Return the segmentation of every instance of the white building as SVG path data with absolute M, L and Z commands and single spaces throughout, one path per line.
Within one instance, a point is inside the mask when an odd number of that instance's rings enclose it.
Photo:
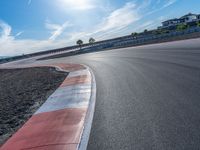
M 168 20 L 163 22 L 162 21 L 162 26 L 158 27 L 158 29 L 172 29 L 176 27 L 177 25 L 182 24 L 186 24 L 197 21 L 200 21 L 200 15 L 195 15 L 197 14 L 188 13 L 190 14 L 187 14 L 178 19 L 177 18 Z
M 179 20 L 184 23 L 192 22 L 197 20 L 198 19 L 198 15 L 190 13 L 189 14 L 182 16 Z

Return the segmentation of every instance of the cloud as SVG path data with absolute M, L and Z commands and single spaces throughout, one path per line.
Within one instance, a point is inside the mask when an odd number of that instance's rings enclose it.
M 161 0 L 157 0 L 156 3 L 157 4 L 158 4 L 162 1 Z
M 49 40 L 41 40 L 23 39 L 17 39 L 15 38 L 19 36 L 24 32 L 18 32 L 14 37 L 12 34 L 12 27 L 8 24 L 3 21 L 0 21 L 0 46 L 1 44 L 0 52 L 0 56 L 13 56 L 18 55 L 31 53 L 44 50 L 48 50 L 54 48 L 62 47 L 67 45 L 66 41 L 64 40 L 55 41 Z
M 24 54 L 33 53 L 35 52 L 47 50 L 56 48 L 60 48 L 66 46 L 67 46 L 66 41 L 64 40 L 57 41 L 43 40 L 27 40 L 29 39 L 23 40 L 12 39 L 8 39 L 5 41 L 0 41 L 1 47 L 0 52 L 0 56 L 12 56 Z
M 10 26 L 6 23 L 0 20 L 0 41 L 6 40 L 13 37 L 9 36 L 11 35 L 12 28 L 10 27 L 12 26 Z
M 156 25 L 160 23 L 160 19 L 158 20 L 155 18 L 154 20 L 150 21 L 143 22 L 137 26 L 134 26 L 135 23 L 142 19 L 147 16 L 159 11 L 160 11 L 165 8 L 168 7 L 178 1 L 179 0 L 168 0 L 163 3 L 161 7 L 152 11 L 149 11 L 149 8 L 153 4 L 153 0 L 148 0 L 146 1 L 140 5 L 136 5 L 136 3 L 134 2 L 129 2 L 127 3 L 122 7 L 113 11 L 107 16 L 103 19 L 102 18 L 103 21 L 96 25 L 96 27 L 87 31 L 85 31 L 70 33 L 69 37 L 69 41 L 73 41 L 78 39 L 80 38 L 86 41 L 89 39 L 87 38 L 93 37 L 97 39 L 98 40 L 102 40 L 115 37 L 122 36 L 126 33 L 136 31 L 141 31 L 145 29 L 145 28 L 149 29 L 155 27 L 156 27 Z M 160 2 L 162 1 L 158 0 L 155 2 L 158 4 L 162 3 Z M 133 27 L 133 26 L 135 27 L 131 29 L 132 26 Z M 147 8 L 148 10 L 144 10 Z
M 162 10 L 176 3 L 178 0 L 167 0 L 167 2 L 166 0 L 162 6 L 158 6 L 160 7 L 151 11 L 147 12 L 145 16 L 147 16 L 153 14 Z M 159 0 L 155 3 L 159 4 L 162 2 Z
M 32 2 L 32 0 L 28 0 L 28 4 L 29 6 Z
M 3 30 L 2 35 L 0 38 L 0 43 L 1 47 L 0 51 L 0 55 L 7 56 L 30 53 L 45 50 L 62 47 L 64 46 L 75 44 L 75 40 L 79 39 L 80 38 L 85 39 L 85 40 L 92 36 L 95 36 L 95 38 L 101 37 L 101 38 L 106 35 L 104 34 L 109 32 L 111 37 L 114 33 L 118 32 L 133 23 L 139 19 L 139 16 L 135 10 L 136 5 L 133 3 L 126 3 L 124 6 L 118 9 L 113 11 L 106 17 L 95 27 L 87 32 L 87 31 L 71 33 L 67 34 L 67 38 L 57 40 L 58 37 L 62 34 L 63 34 L 66 28 L 72 26 L 69 22 L 65 22 L 61 25 L 52 23 L 51 22 L 47 20 L 45 23 L 45 27 L 49 30 L 51 31 L 51 35 L 48 40 L 43 40 L 21 39 L 15 39 L 23 33 L 21 32 L 18 33 L 14 36 L 11 35 L 12 27 L 5 23 L 1 23 L 0 26 Z M 70 39 L 67 42 L 66 39 Z M 4 39 L 6 40 L 1 40 Z
M 49 40 L 54 40 L 62 34 L 66 28 L 71 26 L 73 25 L 68 22 L 66 22 L 61 25 L 49 23 L 49 21 L 46 21 L 45 25 L 47 29 L 51 30 L 51 37 L 50 35 Z
M 97 30 L 95 31 L 98 32 L 104 32 L 110 30 L 118 30 L 123 28 L 126 27 L 139 19 L 139 15 L 138 14 L 135 10 L 136 4 L 132 2 L 128 2 L 130 3 L 126 3 L 123 7 L 116 10 L 111 13 L 110 15 L 103 19 L 103 22 L 99 25 Z
M 140 20 L 153 13 L 160 11 L 165 8 L 170 6 L 179 0 L 172 0 L 164 1 L 156 0 L 160 7 L 158 8 L 156 4 L 156 9 L 152 10 L 152 0 L 148 0 L 144 3 L 137 5 L 136 1 L 127 3 L 120 8 L 113 10 L 114 11 L 109 10 L 110 13 L 106 16 L 98 23 L 93 27 L 87 30 L 83 30 L 80 28 L 74 32 L 73 31 L 66 33 L 66 29 L 72 25 L 68 21 L 61 24 L 55 24 L 48 21 L 45 22 L 45 26 L 47 30 L 51 33 L 50 37 L 46 40 L 21 39 L 16 39 L 24 32 L 19 32 L 15 35 L 12 35 L 12 27 L 8 24 L 0 20 L 0 46 L 1 44 L 0 52 L 0 56 L 10 56 L 29 53 L 46 50 L 50 49 L 63 47 L 69 45 L 75 44 L 75 41 L 80 38 L 85 41 L 88 41 L 89 37 L 93 37 L 97 40 L 102 40 L 115 37 L 121 36 L 127 33 L 135 31 L 143 30 L 143 28 L 150 28 L 156 25 L 159 22 L 156 22 L 156 17 L 153 21 L 148 21 Z M 80 9 L 75 3 L 76 1 L 74 0 L 74 5 L 73 9 L 78 8 L 76 9 Z M 61 36 L 65 38 L 57 38 Z M 91 4 L 92 7 L 92 3 L 87 3 Z M 90 9 L 84 6 L 85 8 Z
M 152 20 L 144 22 L 145 23 L 141 24 L 141 26 L 136 27 L 135 30 L 138 31 L 142 31 L 143 30 L 144 32 L 145 29 L 149 30 L 156 27 L 157 24 L 160 19 L 158 19 L 154 20 L 152 22 Z
M 164 5 L 163 7 L 166 8 L 164 7 L 168 7 L 172 5 L 178 1 L 176 0 L 167 0 L 167 1 Z
M 138 13 L 136 8 L 136 4 L 132 2 L 128 2 L 122 7 L 111 12 L 109 15 L 102 19 L 102 20 L 103 21 L 96 25 L 96 27 L 87 32 L 86 31 L 82 32 L 79 32 L 71 33 L 71 36 L 70 41 L 77 40 L 75 39 L 81 38 L 86 40 L 87 39 L 92 36 L 96 36 L 94 37 L 100 39 L 98 40 L 105 38 L 112 37 L 123 30 L 125 28 L 132 24 L 140 19 L 140 17 Z
M 66 9 L 66 8 L 72 10 L 89 10 L 93 9 L 97 7 L 94 3 L 94 1 L 90 0 L 58 0 L 57 4 L 59 4 L 61 8 Z
M 15 36 L 15 38 L 20 36 L 20 35 L 24 33 L 24 31 L 22 31 L 18 32 Z

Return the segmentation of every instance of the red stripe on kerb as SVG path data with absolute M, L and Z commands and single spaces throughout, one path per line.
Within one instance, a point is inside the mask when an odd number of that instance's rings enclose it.
M 25 150 L 76 150 L 78 145 L 79 144 L 70 144 L 66 145 L 51 145 L 39 147 L 30 148 L 26 149 L 22 149 Z
M 83 75 L 79 76 L 66 78 L 62 84 L 59 86 L 61 87 L 73 85 L 87 83 L 91 82 L 91 76 Z
M 79 140 L 82 130 L 85 117 L 87 109 L 85 108 L 74 108 L 72 109 L 66 109 L 55 111 L 43 113 L 35 115 L 15 134 L 1 147 L 1 150 L 17 150 L 44 147 L 53 147 L 51 146 L 59 147 L 63 147 L 61 146 L 55 146 L 58 145 L 63 145 L 74 144 L 78 144 Z
M 87 68 L 82 65 L 76 64 L 66 64 L 58 63 L 60 64 L 56 64 L 42 65 L 30 65 L 32 66 L 28 65 L 30 66 L 25 66 L 26 68 L 37 67 L 57 67 L 55 66 L 59 67 L 64 70 L 71 72 L 81 70 L 83 70 Z
M 53 64 L 53 66 L 57 66 L 64 70 L 70 71 L 70 72 L 79 70 L 86 69 L 83 65 L 75 64 Z

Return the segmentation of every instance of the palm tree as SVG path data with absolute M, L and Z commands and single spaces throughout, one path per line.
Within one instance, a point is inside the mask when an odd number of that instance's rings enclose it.
M 76 43 L 78 46 L 79 44 L 80 50 L 83 43 L 83 41 L 79 39 Z
M 90 44 L 92 44 L 96 41 L 95 40 L 94 38 L 90 38 L 89 41 Z

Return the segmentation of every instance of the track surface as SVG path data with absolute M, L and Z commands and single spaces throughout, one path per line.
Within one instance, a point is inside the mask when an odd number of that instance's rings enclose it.
M 96 108 L 88 149 L 91 150 L 97 149 L 108 150 L 152 150 L 177 150 L 200 149 L 200 61 L 200 40 L 185 42 L 178 42 L 156 45 L 122 49 L 81 55 L 66 58 L 62 58 L 38 62 L 43 64 L 57 62 L 66 62 L 83 63 L 89 66 L 93 69 L 96 78 L 97 86 L 97 95 Z

